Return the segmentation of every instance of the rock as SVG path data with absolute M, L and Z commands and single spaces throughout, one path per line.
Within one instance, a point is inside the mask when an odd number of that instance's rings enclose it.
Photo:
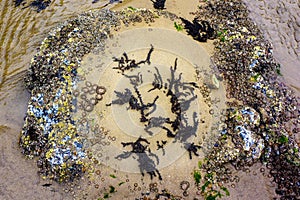
M 220 86 L 219 81 L 214 73 L 211 77 L 211 83 L 213 87 L 213 88 L 218 89 Z

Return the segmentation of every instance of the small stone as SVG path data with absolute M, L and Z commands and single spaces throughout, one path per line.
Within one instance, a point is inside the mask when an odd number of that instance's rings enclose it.
M 215 89 L 219 89 L 220 85 L 219 81 L 214 73 L 211 77 L 211 83 Z
M 180 188 L 183 190 L 187 190 L 189 188 L 190 184 L 188 181 L 182 181 L 180 185 Z

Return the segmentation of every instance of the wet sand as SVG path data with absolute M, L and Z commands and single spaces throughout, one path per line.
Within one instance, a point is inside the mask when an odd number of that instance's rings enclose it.
M 52 3 L 49 9 L 37 14 L 29 9 L 25 9 L 16 14 L 20 8 L 13 8 L 12 2 L 3 1 L 2 14 L 6 21 L 1 26 L 1 39 L 4 43 L 1 48 L 1 65 L 0 74 L 2 74 L 0 81 L 0 108 L 1 112 L 0 125 L 0 145 L 1 149 L 0 160 L 0 195 L 1 199 L 71 199 L 70 193 L 64 193 L 58 184 L 50 181 L 44 181 L 37 174 L 38 168 L 33 160 L 26 160 L 20 152 L 18 145 L 19 134 L 23 125 L 23 120 L 27 107 L 29 96 L 22 83 L 22 79 L 33 55 L 40 42 L 45 36 L 48 30 L 54 26 L 59 22 L 71 16 L 75 15 L 74 10 L 79 13 L 86 10 L 99 6 L 99 4 L 92 4 L 84 2 L 76 4 L 72 2 L 61 5 L 56 1 Z M 293 14 L 292 20 L 295 25 L 284 27 L 278 26 L 274 28 L 274 24 L 271 19 L 273 15 L 277 15 L 276 20 L 282 20 L 281 24 L 285 24 L 285 15 L 271 12 L 271 8 L 263 6 L 257 9 L 257 3 L 269 3 L 266 1 L 255 2 L 250 0 L 246 3 L 254 16 L 258 14 L 262 18 L 252 17 L 259 24 L 266 24 L 266 26 L 261 25 L 263 30 L 271 30 L 264 33 L 273 43 L 275 50 L 274 54 L 276 58 L 282 65 L 282 72 L 287 82 L 299 92 L 299 83 L 297 74 L 299 71 L 299 43 L 297 30 L 299 30 L 299 15 Z M 254 175 L 258 167 L 254 166 L 250 173 L 245 173 L 241 175 L 241 179 L 234 190 L 230 188 L 231 196 L 229 199 L 270 199 L 273 195 L 272 185 L 269 185 L 269 178 L 258 172 Z M 167 1 L 166 6 L 170 12 L 173 12 L 192 20 L 193 16 L 189 12 L 197 10 L 197 2 L 188 4 L 177 1 Z M 132 1 L 128 2 L 124 2 L 115 8 L 120 9 L 127 6 L 152 8 L 151 2 Z M 204 46 L 209 53 L 212 53 L 212 44 L 204 44 Z M 287 13 L 297 13 L 292 11 L 296 7 L 286 6 L 286 10 L 292 10 Z M 287 32 L 295 32 L 294 38 L 287 37 Z M 273 30 L 281 32 L 281 36 L 272 33 Z M 13 29 L 9 28 L 10 23 L 15 24 Z M 134 179 L 140 179 L 140 174 L 132 178 Z M 42 185 L 49 182 L 53 185 L 48 186 Z M 171 176 L 165 180 L 172 182 Z M 255 187 L 258 185 L 264 185 L 264 187 Z M 4 8 L 10 6 L 10 10 Z M 177 169 L 170 169 L 171 172 Z M 265 12 L 264 16 L 261 12 Z M 20 20 L 24 17 L 24 21 Z
M 283 77 L 287 83 L 296 93 L 299 98 L 300 94 L 300 83 L 299 79 L 300 73 L 300 16 L 299 12 L 300 8 L 300 3 L 296 0 L 288 0 L 290 1 L 280 0 L 275 1 L 269 0 L 243 0 L 247 7 L 250 12 L 250 18 L 257 24 L 259 28 L 263 33 L 266 39 L 270 41 L 273 45 L 274 49 L 274 57 L 281 65 L 281 70 Z

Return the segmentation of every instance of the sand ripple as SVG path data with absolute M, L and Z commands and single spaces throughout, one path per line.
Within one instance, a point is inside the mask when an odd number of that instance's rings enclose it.
M 274 57 L 282 66 L 282 73 L 285 79 L 286 79 L 290 86 L 294 88 L 299 96 L 300 92 L 300 84 L 299 80 L 300 72 L 300 14 L 300 4 L 298 0 L 243 0 L 247 6 L 250 11 L 250 16 L 256 23 L 260 29 L 264 34 L 265 38 L 273 44 L 274 48 Z

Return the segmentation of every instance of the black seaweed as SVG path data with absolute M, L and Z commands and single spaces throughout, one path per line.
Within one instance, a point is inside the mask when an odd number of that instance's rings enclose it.
M 196 40 L 200 42 L 207 42 L 208 39 L 214 39 L 216 34 L 215 35 L 215 31 L 211 26 L 208 21 L 205 21 L 203 20 L 199 22 L 197 18 L 194 18 L 192 22 L 189 21 L 181 17 L 180 19 L 181 19 L 184 24 L 184 28 L 186 29 L 188 34 L 192 36 L 194 40 Z
M 37 8 L 36 9 L 36 11 L 39 12 L 45 9 L 50 5 L 51 1 L 49 0 L 36 0 L 32 1 L 29 5 L 31 7 Z
M 149 157 L 151 156 L 155 157 L 158 165 L 159 159 L 157 155 L 153 154 L 148 146 L 150 143 L 148 140 L 141 137 L 140 137 L 134 142 L 122 142 L 123 147 L 130 146 L 131 146 L 132 150 L 128 152 L 124 152 L 124 153 L 117 156 L 116 155 L 116 159 L 125 159 L 131 156 L 133 153 L 138 156 L 137 162 L 138 160 L 139 164 L 140 172 L 144 177 L 144 172 L 147 172 L 150 176 L 151 180 L 152 179 L 158 175 L 159 180 L 163 180 L 159 171 L 156 167 L 155 162 Z
M 129 75 L 123 74 L 124 76 L 130 80 L 130 84 L 136 86 L 137 86 L 144 83 L 143 82 L 142 74 L 140 74 L 140 72 L 136 75 Z
M 163 155 L 165 155 L 165 151 L 164 146 L 166 145 L 167 141 L 163 140 L 161 141 L 161 145 L 159 141 L 155 141 L 157 142 L 157 150 L 158 150 L 162 149 L 163 153 Z
M 134 59 L 129 59 L 127 54 L 128 53 L 124 52 L 122 57 L 120 58 L 113 57 L 113 61 L 118 63 L 118 65 L 117 67 L 113 67 L 113 69 L 115 69 L 120 70 L 123 75 L 125 71 L 131 70 L 135 68 L 139 68 L 141 64 L 143 64 L 147 63 L 149 65 L 150 63 L 151 55 L 154 49 L 152 45 L 147 55 L 146 59 L 138 62 Z
M 147 116 L 148 116 L 156 110 L 156 105 L 155 103 L 159 97 L 160 96 L 156 96 L 152 103 L 149 103 L 145 104 L 139 91 L 137 87 L 135 85 L 134 87 L 135 91 L 138 97 L 139 98 L 136 98 L 132 95 L 129 102 L 130 109 L 131 109 L 135 110 L 140 111 L 141 116 L 140 120 L 141 122 L 145 122 L 148 121 Z M 144 112 L 147 110 L 152 107 L 152 108 L 154 108 L 147 113 Z
M 45 187 L 49 187 L 53 184 L 49 183 L 45 183 L 47 184 L 44 184 L 41 186 Z
M 152 82 L 152 88 L 147 91 L 150 92 L 158 90 L 163 92 L 166 97 L 170 99 L 171 112 L 176 116 L 172 119 L 162 116 L 149 117 L 156 109 L 156 102 L 159 97 L 157 95 L 151 103 L 145 103 L 141 94 L 138 88 L 139 85 L 143 83 L 142 76 L 140 72 L 138 74 L 130 75 L 123 74 L 125 71 L 134 68 L 140 67 L 139 64 L 150 63 L 150 58 L 154 49 L 152 45 L 149 51 L 146 59 L 137 63 L 135 60 L 129 59 L 126 51 L 121 58 L 113 58 L 115 62 L 118 62 L 118 67 L 113 68 L 120 70 L 124 76 L 130 80 L 130 84 L 133 86 L 134 91 L 132 91 L 128 88 L 126 88 L 124 93 L 116 91 L 117 99 L 113 100 L 108 106 L 115 104 L 121 105 L 128 104 L 129 106 L 127 109 L 135 110 L 140 112 L 140 122 L 144 122 L 145 126 L 144 130 L 150 135 L 153 135 L 152 128 L 160 128 L 166 131 L 166 136 L 169 138 L 174 138 L 174 143 L 178 141 L 179 142 L 185 144 L 189 138 L 196 135 L 199 122 L 197 118 L 197 113 L 194 111 L 192 118 L 192 124 L 189 124 L 188 119 L 186 116 L 187 112 L 191 105 L 192 101 L 196 100 L 197 96 L 194 93 L 195 88 L 200 88 L 195 82 L 183 82 L 182 73 L 176 74 L 178 58 L 176 58 L 173 66 L 170 66 L 170 78 L 164 80 L 158 68 L 155 66 L 154 78 Z M 146 153 L 147 146 L 140 144 L 143 143 L 149 144 L 147 140 L 140 138 L 136 142 L 122 143 L 123 147 L 130 145 L 132 146 L 132 151 L 120 155 L 116 158 L 127 158 L 133 153 Z M 145 165 L 140 164 L 141 174 L 144 171 L 150 171 L 150 177 L 155 176 L 156 169 L 153 161 L 146 155 L 139 155 L 138 161 L 146 163 Z M 198 146 L 191 143 L 186 149 L 192 157 L 192 151 L 196 156 Z M 166 141 L 157 142 L 157 150 L 162 149 L 164 156 L 165 152 L 164 146 Z M 149 155 L 153 155 L 150 150 L 149 148 Z
M 24 2 L 24 0 L 14 0 L 14 3 L 16 7 L 21 5 L 22 4 L 23 5 L 27 2 Z
M 50 5 L 51 1 L 52 0 L 35 0 L 31 2 L 30 3 L 28 6 L 22 7 L 25 8 L 31 7 L 35 9 L 36 9 L 37 12 L 40 12 L 45 9 Z M 21 5 L 25 6 L 24 5 L 27 3 L 23 0 L 14 0 L 14 3 L 16 7 Z
M 203 148 L 199 145 L 195 145 L 194 143 L 186 143 L 185 146 L 186 149 L 189 153 L 189 158 L 192 159 L 192 152 L 195 156 L 199 156 L 198 152 L 197 154 L 198 149 Z
M 190 137 L 194 135 L 196 136 L 198 126 L 199 122 L 197 118 L 197 115 L 195 111 L 193 114 L 193 125 L 189 125 L 187 121 L 188 120 L 181 120 L 180 127 L 176 134 L 174 143 L 175 142 L 178 140 L 182 143 L 186 142 Z
M 158 89 L 156 90 L 167 89 L 166 97 L 170 96 L 171 109 L 172 113 L 177 114 L 173 121 L 168 118 L 152 118 L 149 122 L 145 129 L 149 134 L 149 129 L 153 127 L 159 127 L 167 131 L 167 137 L 173 138 L 177 136 L 180 141 L 185 140 L 196 133 L 196 130 L 198 123 L 195 118 L 196 118 L 196 114 L 194 112 L 194 126 L 188 126 L 187 121 L 184 117 L 184 113 L 189 109 L 190 103 L 198 97 L 194 93 L 194 89 L 197 85 L 193 82 L 186 83 L 181 81 L 182 77 L 182 73 L 179 74 L 178 77 L 176 76 L 177 64 L 177 58 L 176 58 L 173 66 L 170 67 L 171 78 L 167 79 L 167 83 L 164 83 L 158 69 L 155 67 L 156 72 L 154 75 L 154 80 L 152 83 L 153 88 L 151 88 L 148 92 Z M 168 128 L 162 125 L 165 123 L 171 124 L 173 132 Z M 189 95 L 194 95 L 190 99 L 186 100 L 181 98 Z M 192 131 L 191 127 L 195 128 L 190 134 L 186 134 L 186 132 L 187 130 Z M 181 122 L 185 122 L 185 126 L 183 123 Z M 185 134 L 187 136 L 182 136 Z
M 156 9 L 162 9 L 160 10 L 165 9 L 165 4 L 166 0 L 151 0 L 153 4 L 153 7 Z
M 149 90 L 147 91 L 150 92 L 156 89 L 160 89 L 159 90 L 163 88 L 163 81 L 161 76 L 157 67 L 155 67 L 156 73 L 155 75 L 154 73 L 154 79 L 152 83 L 153 88 L 152 88 Z

